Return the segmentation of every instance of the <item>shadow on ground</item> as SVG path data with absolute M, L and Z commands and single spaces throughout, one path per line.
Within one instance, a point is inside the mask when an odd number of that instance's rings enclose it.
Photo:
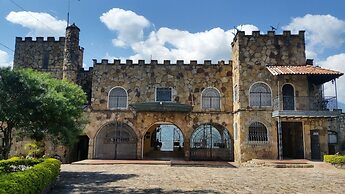
M 161 188 L 144 188 L 146 189 L 138 188 L 132 188 L 136 185 L 128 185 L 128 187 L 124 187 L 111 185 L 115 182 L 122 180 L 134 178 L 139 175 L 133 174 L 107 174 L 103 172 L 61 172 L 60 176 L 54 187 L 52 189 L 50 193 L 56 194 L 77 193 L 86 193 L 90 194 L 103 193 L 132 193 L 136 194 L 143 193 L 220 193 L 212 190 L 197 190 L 183 191 L 179 189 L 169 190 L 164 190 Z

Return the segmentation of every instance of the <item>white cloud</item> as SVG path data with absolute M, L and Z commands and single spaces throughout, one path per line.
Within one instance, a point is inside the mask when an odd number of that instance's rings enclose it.
M 119 47 L 130 47 L 135 54 L 128 58 L 135 60 L 143 59 L 147 60 L 154 59 L 161 61 L 166 60 L 183 60 L 187 61 L 192 60 L 197 60 L 201 62 L 208 59 L 215 61 L 222 60 L 229 60 L 231 56 L 231 50 L 230 45 L 234 35 L 233 36 L 234 29 L 227 30 L 227 31 L 220 28 L 214 28 L 206 31 L 193 33 L 186 31 L 164 27 L 158 29 L 150 32 L 147 36 L 144 36 L 144 29 L 154 25 L 144 17 L 133 12 L 117 8 L 114 8 L 104 14 L 99 18 L 107 27 L 108 29 L 118 32 L 117 37 L 112 40 L 113 45 Z M 259 29 L 256 26 L 250 25 L 241 25 L 237 27 L 248 34 Z
M 345 72 L 345 64 L 344 66 L 345 58 L 345 53 L 341 53 L 341 54 L 334 55 L 329 57 L 325 60 L 324 61 L 320 61 L 318 64 L 323 67 L 326 68 L 339 71 L 343 73 Z M 345 103 L 345 94 L 343 90 L 344 90 L 345 86 L 345 77 L 343 76 L 341 76 L 337 81 L 338 97 L 338 101 Z M 334 85 L 330 84 L 332 83 L 327 83 L 325 86 L 325 95 L 335 96 L 334 88 Z
M 113 39 L 113 45 L 120 47 L 124 47 L 129 44 L 129 45 L 135 42 L 140 41 L 143 39 L 144 32 L 144 28 L 149 27 L 150 23 L 145 17 L 138 15 L 134 12 L 121 9 L 117 8 L 114 8 L 103 14 L 100 18 L 101 22 L 103 22 L 107 27 L 109 29 L 118 33 L 117 38 Z
M 132 49 L 136 54 L 130 57 L 133 59 L 144 59 L 149 60 L 150 58 L 160 60 L 168 59 L 173 61 L 178 60 L 184 60 L 187 62 L 190 60 L 198 60 L 199 62 L 203 62 L 203 60 L 211 60 L 215 61 L 222 60 L 228 61 L 231 57 L 231 43 L 234 36 L 234 28 L 226 31 L 220 28 L 215 28 L 202 32 L 191 33 L 191 32 L 163 27 L 156 31 L 152 31 L 146 40 L 133 44 Z M 242 29 L 248 34 L 259 29 L 252 25 L 242 25 Z
M 297 17 L 292 19 L 291 23 L 283 27 L 284 30 L 290 30 L 295 33 L 299 30 L 306 30 L 306 35 L 307 53 L 311 54 L 314 53 L 311 57 L 316 57 L 315 53 L 322 53 L 324 49 L 331 48 L 339 48 L 345 41 L 345 21 L 339 19 L 331 15 L 314 15 L 308 14 L 303 17 Z
M 47 13 L 37 12 L 23 11 L 15 12 L 11 11 L 6 17 L 6 21 L 7 20 L 12 23 L 21 25 L 22 26 L 30 29 L 29 33 L 26 35 L 35 37 L 40 36 L 56 36 L 56 37 L 60 36 L 64 36 L 66 25 L 66 21 L 62 20 L 59 20 L 56 18 Z
M 11 66 L 11 62 L 9 61 L 9 57 L 7 52 L 0 50 L 0 67 L 7 67 Z

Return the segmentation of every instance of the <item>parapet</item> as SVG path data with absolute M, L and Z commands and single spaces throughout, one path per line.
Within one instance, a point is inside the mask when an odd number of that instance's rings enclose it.
M 204 60 L 204 63 L 198 63 L 197 60 L 190 60 L 190 62 L 189 63 L 185 63 L 184 60 L 176 60 L 176 62 L 175 63 L 170 61 L 171 60 L 163 60 L 163 63 L 159 63 L 158 60 L 152 60 L 147 63 L 146 62 L 145 60 L 138 60 L 136 63 L 132 60 L 128 59 L 123 63 L 118 59 L 114 59 L 113 62 L 109 62 L 109 60 L 107 59 L 101 59 L 100 63 L 99 61 L 98 63 L 97 59 L 93 59 L 93 66 L 100 65 L 125 65 L 129 66 L 138 65 L 144 66 L 155 65 L 169 66 L 168 65 L 172 66 L 193 65 L 203 65 L 207 66 L 226 65 L 232 64 L 232 61 L 228 61 L 228 63 L 222 60 L 217 63 L 212 63 L 212 61 L 210 60 Z
M 244 31 L 238 31 L 235 36 L 233 41 L 235 41 L 239 38 L 244 37 L 266 37 L 264 36 L 273 37 L 295 37 L 304 38 L 305 31 L 302 30 L 297 33 L 299 34 L 291 34 L 291 31 L 283 31 L 283 33 L 281 34 L 276 34 L 276 32 L 274 31 L 268 31 L 266 32 L 268 33 L 264 34 L 259 31 L 252 31 L 252 34 L 250 35 L 246 35 Z
M 35 39 L 32 38 L 34 37 L 23 37 L 25 38 L 20 37 L 16 37 L 16 42 L 65 42 L 65 37 L 60 37 L 57 39 L 54 38 L 56 37 L 48 37 L 45 39 L 42 37 L 35 37 Z

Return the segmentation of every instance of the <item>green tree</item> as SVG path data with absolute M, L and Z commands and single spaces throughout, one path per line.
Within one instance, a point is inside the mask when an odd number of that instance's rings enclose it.
M 86 101 L 86 96 L 82 89 L 77 85 L 64 80 L 59 80 L 51 78 L 49 74 L 35 71 L 28 69 L 12 70 L 8 69 L 0 69 L 0 130 L 3 134 L 4 139 L 2 147 L 2 156 L 7 159 L 11 147 L 11 143 L 13 136 L 13 130 L 16 129 L 16 134 L 27 136 L 39 142 L 48 135 L 52 137 L 66 145 L 73 144 L 80 133 L 85 122 L 83 115 L 83 107 Z

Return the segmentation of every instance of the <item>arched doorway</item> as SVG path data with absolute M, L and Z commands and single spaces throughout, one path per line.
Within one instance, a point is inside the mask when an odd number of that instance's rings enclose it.
M 292 85 L 290 84 L 285 84 L 282 89 L 283 101 L 283 110 L 295 110 L 295 104 L 294 93 L 294 89 Z
M 190 160 L 223 160 L 228 161 L 233 160 L 233 143 L 229 133 L 227 129 L 221 125 L 215 124 L 202 124 L 195 129 L 191 137 L 190 144 Z
M 177 159 L 183 159 L 184 155 L 184 140 L 182 131 L 175 125 L 171 123 L 161 122 L 163 123 L 156 123 L 149 128 L 146 133 L 144 137 L 144 150 L 143 148 L 144 159 L 168 160 Z
M 115 123 L 110 123 L 100 129 L 96 137 L 95 153 L 94 158 L 99 159 L 136 159 L 137 153 L 137 138 L 135 133 L 131 127 L 124 123 L 114 122 Z

